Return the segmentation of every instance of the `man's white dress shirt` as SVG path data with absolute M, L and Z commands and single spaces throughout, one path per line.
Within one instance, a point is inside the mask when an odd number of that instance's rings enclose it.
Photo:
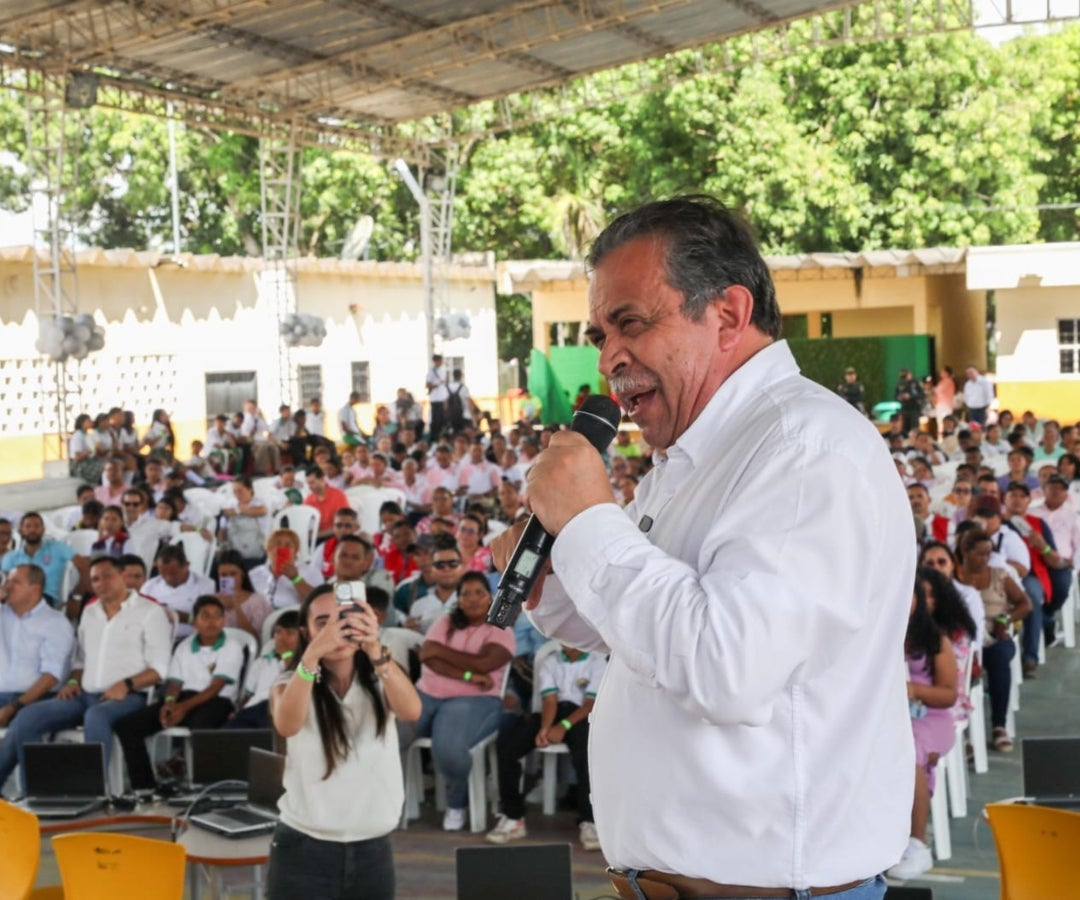
M 51 674 L 61 685 L 67 676 L 75 634 L 71 624 L 62 613 L 52 608 L 46 600 L 42 599 L 21 617 L 7 604 L 0 604 L 0 693 L 25 692 L 44 674 Z
M 170 624 L 162 607 L 150 599 L 131 590 L 117 613 L 109 620 L 100 601 L 90 603 L 85 607 L 79 626 L 71 668 L 84 670 L 81 682 L 83 690 L 89 693 L 100 693 L 128 677 L 132 677 L 149 668 L 155 669 L 163 680 L 166 675 L 170 661 L 172 633 Z
M 796 888 L 836 885 L 878 874 L 899 860 L 908 842 L 915 761 L 902 654 L 915 571 L 915 542 L 910 508 L 891 459 L 876 430 L 846 402 L 801 376 L 786 343 L 778 342 L 757 353 L 723 383 L 700 415 L 638 486 L 635 501 L 622 510 L 613 503 L 591 507 L 570 520 L 553 544 L 553 569 L 533 619 L 542 632 L 572 646 L 612 653 L 590 722 L 590 767 L 595 818 L 605 856 L 614 866 L 667 871 L 737 885 Z

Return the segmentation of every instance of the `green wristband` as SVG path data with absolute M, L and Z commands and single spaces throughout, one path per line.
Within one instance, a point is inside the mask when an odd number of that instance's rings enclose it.
M 299 573 L 295 578 L 291 579 L 292 583 L 296 585 L 300 584 L 303 579 L 301 575 Z
M 463 680 L 467 682 L 471 681 L 473 674 L 471 670 L 465 670 L 462 676 Z
M 78 679 L 74 678 L 69 678 L 66 683 L 68 685 L 74 685 L 78 686 L 80 684 L 79 683 Z
M 320 674 L 318 668 L 314 671 L 307 669 L 302 660 L 298 662 L 295 672 L 300 678 L 308 682 L 315 682 L 319 680 Z
M 1048 555 L 1053 552 L 1053 548 L 1048 544 L 1044 546 L 1040 552 L 1044 555 Z
M 572 724 L 567 718 L 561 719 L 559 724 L 561 724 L 565 731 L 568 732 L 573 728 Z

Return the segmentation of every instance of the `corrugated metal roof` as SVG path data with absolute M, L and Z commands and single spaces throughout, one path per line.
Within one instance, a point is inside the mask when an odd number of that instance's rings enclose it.
M 791 255 L 764 256 L 771 272 L 807 272 L 832 269 L 893 269 L 893 277 L 935 274 L 964 273 L 967 248 L 925 248 L 914 250 L 882 250 L 857 253 L 818 253 Z M 499 263 L 496 270 L 499 292 L 510 293 L 531 289 L 536 284 L 585 280 L 586 276 L 584 265 L 579 261 L 515 260 Z
M 284 121 L 336 117 L 373 125 L 402 122 L 514 93 L 556 85 L 583 74 L 713 42 L 827 10 L 852 5 L 853 0 L 288 0 L 58 0 L 0 0 L 0 40 L 16 64 L 58 71 L 93 71 L 130 87 L 194 97 Z

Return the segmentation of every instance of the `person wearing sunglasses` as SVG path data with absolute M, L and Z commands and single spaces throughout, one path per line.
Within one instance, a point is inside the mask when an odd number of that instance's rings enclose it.
M 437 619 L 457 605 L 457 586 L 463 572 L 462 557 L 458 547 L 442 545 L 436 548 L 432 556 L 432 570 L 434 578 L 434 585 L 430 590 L 411 605 L 405 626 L 426 635 Z

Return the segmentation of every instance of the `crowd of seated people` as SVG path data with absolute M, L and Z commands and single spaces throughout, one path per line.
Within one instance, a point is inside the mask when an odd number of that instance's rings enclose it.
M 20 684 L 0 684 L 0 720 L 9 728 L 0 751 L 0 783 L 14 770 L 24 743 L 78 724 L 111 755 L 113 734 L 119 739 L 133 790 L 160 791 L 175 772 L 176 756 L 154 769 L 146 738 L 173 725 L 201 728 L 266 727 L 271 684 L 292 664 L 300 626 L 295 614 L 305 597 L 323 584 L 361 584 L 381 624 L 387 650 L 421 687 L 426 711 L 414 733 L 432 737 L 432 763 L 447 779 L 450 810 L 443 826 L 452 831 L 463 826 L 469 745 L 530 713 L 534 654 L 546 641 L 523 616 L 506 632 L 483 623 L 496 581 L 489 542 L 499 531 L 527 516 L 523 479 L 553 431 L 522 422 L 503 432 L 498 419 L 428 439 L 411 403 L 379 408 L 370 438 L 361 429 L 339 447 L 309 429 L 322 426 L 317 402 L 304 418 L 283 406 L 269 424 L 253 401 L 237 417 L 218 416 L 192 459 L 179 459 L 167 412 L 157 411 L 142 440 L 135 438 L 130 417 L 119 410 L 81 424 L 72 439 L 72 472 L 87 481 L 77 489 L 77 506 L 60 520 L 28 511 L 17 524 L 17 549 L 3 556 L 13 596 L 27 579 L 36 585 L 34 622 L 55 646 L 25 658 Z M 613 452 L 612 497 L 626 503 L 622 481 L 641 475 L 652 461 L 623 436 Z M 378 529 L 370 535 L 360 525 L 367 489 L 396 488 L 401 500 L 379 496 Z M 302 531 L 302 515 L 289 515 L 293 507 L 308 507 L 317 523 L 314 551 Z M 133 620 L 119 646 L 104 627 L 115 615 Z M 75 533 L 90 532 L 89 550 L 75 552 Z M 574 740 L 576 762 L 584 751 L 584 726 Z M 63 581 L 69 563 L 78 578 Z M 9 599 L 3 615 L 21 606 Z M 259 652 L 245 649 L 253 637 Z
M 905 647 L 909 670 L 909 691 L 917 765 L 910 843 L 902 859 L 888 874 L 904 880 L 925 873 L 934 863 L 925 835 L 936 766 L 953 745 L 956 722 L 964 722 L 972 711 L 964 677 L 968 670 L 975 681 L 985 678 L 990 714 L 989 745 L 1004 754 L 1015 747 L 1009 708 L 1017 668 L 1023 680 L 1038 677 L 1040 655 L 1062 641 L 1055 618 L 1069 597 L 1080 566 L 1080 484 L 1077 461 L 1080 450 L 1080 424 L 1067 426 L 1025 412 L 1018 423 L 1010 411 L 1002 410 L 994 423 L 960 422 L 955 415 L 942 416 L 937 438 L 919 428 L 904 432 L 900 418 L 894 419 L 884 435 L 906 487 L 914 519 L 920 564 Z

